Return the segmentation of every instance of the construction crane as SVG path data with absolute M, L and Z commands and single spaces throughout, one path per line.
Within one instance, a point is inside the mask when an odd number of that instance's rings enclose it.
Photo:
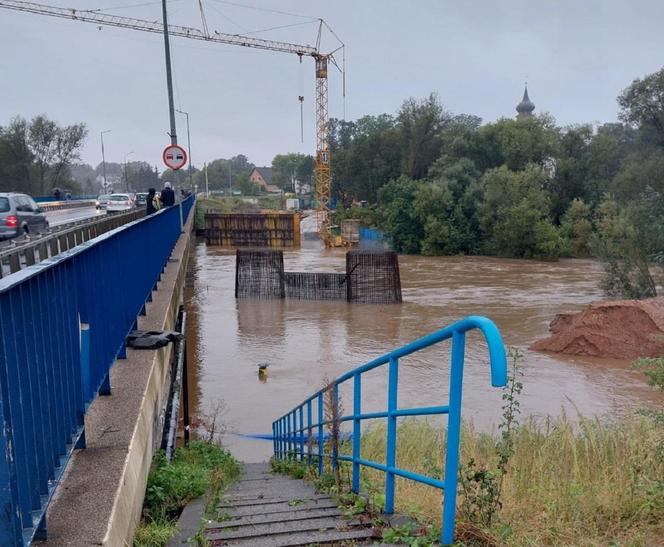
M 226 44 L 298 55 L 300 57 L 312 57 L 315 63 L 316 99 L 316 133 L 315 186 L 317 205 L 319 235 L 328 247 L 333 242 L 330 233 L 331 159 L 329 141 L 328 93 L 328 64 L 331 63 L 342 71 L 334 55 L 345 46 L 321 18 L 315 46 L 294 44 L 286 42 L 262 39 L 244 35 L 221 33 L 216 31 L 210 32 L 203 18 L 203 30 L 195 28 L 168 24 L 168 35 L 197 40 Z M 103 13 L 97 10 L 82 10 L 71 8 L 64 8 L 43 4 L 14 0 L 0 0 L 0 8 L 108 26 L 161 34 L 165 33 L 163 22 L 145 20 Z M 321 52 L 321 38 L 324 27 L 331 31 L 340 44 L 337 48 L 327 53 Z

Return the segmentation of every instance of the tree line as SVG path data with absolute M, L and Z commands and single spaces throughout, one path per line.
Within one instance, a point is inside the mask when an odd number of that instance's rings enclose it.
M 398 252 L 433 255 L 482 254 L 521 258 L 600 257 L 606 265 L 605 289 L 609 293 L 639 297 L 657 294 L 652 264 L 664 257 L 664 69 L 634 81 L 618 96 L 619 122 L 595 126 L 588 124 L 560 127 L 549 113 L 522 119 L 501 119 L 484 125 L 477 116 L 447 112 L 435 94 L 420 100 L 408 99 L 395 115 L 366 116 L 354 122 L 334 120 L 331 125 L 331 146 L 333 162 L 333 191 L 342 204 L 336 220 L 357 216 L 387 232 Z M 370 203 L 367 210 L 351 206 L 361 199 Z

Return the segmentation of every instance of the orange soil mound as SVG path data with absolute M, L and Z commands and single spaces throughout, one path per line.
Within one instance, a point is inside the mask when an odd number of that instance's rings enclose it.
M 620 359 L 633 359 L 639 357 L 655 357 L 664 355 L 664 296 L 639 301 L 631 300 L 594 302 L 581 312 L 557 315 L 549 326 L 553 336 L 537 341 L 529 349 L 577 355 L 604 357 Z

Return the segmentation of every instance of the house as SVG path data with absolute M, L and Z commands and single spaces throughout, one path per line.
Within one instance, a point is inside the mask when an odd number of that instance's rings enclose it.
M 277 186 L 272 184 L 272 167 L 254 167 L 249 176 L 250 180 L 259 186 L 264 191 L 271 193 L 281 193 L 281 189 Z

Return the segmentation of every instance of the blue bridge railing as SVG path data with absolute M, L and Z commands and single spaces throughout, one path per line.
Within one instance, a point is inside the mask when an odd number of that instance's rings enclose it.
M 499 330 L 492 321 L 484 317 L 471 316 L 390 352 L 339 377 L 272 424 L 275 459 L 294 458 L 312 465 L 316 457 L 319 476 L 324 472 L 324 458 L 329 458 L 334 469 L 340 461 L 352 463 L 352 491 L 359 494 L 360 484 L 360 467 L 365 466 L 385 472 L 385 514 L 393 514 L 395 502 L 395 477 L 399 476 L 443 490 L 442 527 L 441 542 L 445 545 L 454 543 L 454 532 L 461 419 L 462 387 L 466 332 L 477 328 L 483 333 L 488 346 L 492 387 L 505 387 L 507 379 L 507 366 L 505 350 Z M 448 339 L 452 340 L 449 400 L 447 405 L 402 409 L 397 406 L 399 359 Z M 396 466 L 397 429 L 397 417 L 442 415 L 447 414 L 447 443 L 443 478 L 425 476 Z M 388 384 L 387 410 L 380 412 L 362 412 L 362 374 L 387 364 Z M 363 420 L 387 418 L 387 436 L 385 464 L 363 459 L 361 453 L 361 424 Z M 326 453 L 324 428 L 331 426 L 332 420 L 324 413 L 326 393 L 330 395 L 337 412 L 333 412 L 338 422 L 352 422 L 351 455 L 338 454 L 336 446 L 332 445 Z M 338 416 L 339 386 L 352 380 L 353 406 L 352 413 Z
M 84 415 L 88 405 L 97 394 L 110 394 L 109 371 L 116 359 L 126 357 L 126 336 L 136 325 L 138 315 L 143 314 L 182 230 L 182 219 L 187 219 L 194 201 L 193 196 L 178 205 L 126 225 L 0 280 L 0 546 L 28 545 L 35 538 L 44 537 L 46 508 L 74 448 L 84 446 Z

